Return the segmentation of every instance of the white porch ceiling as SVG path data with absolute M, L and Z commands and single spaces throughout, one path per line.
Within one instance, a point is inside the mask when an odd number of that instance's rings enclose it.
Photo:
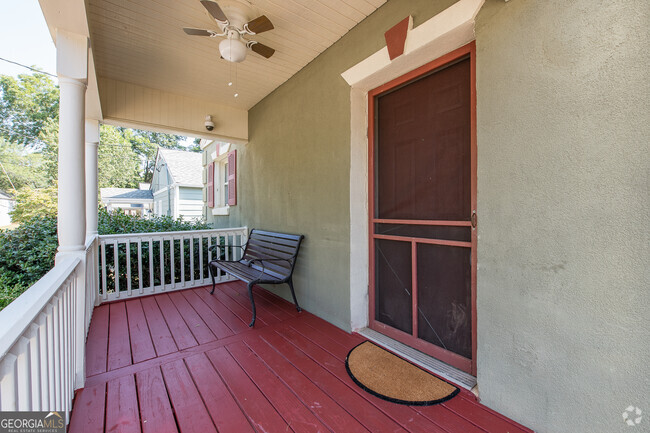
M 198 0 L 85 0 L 89 31 L 96 72 L 99 79 L 115 80 L 195 99 L 205 100 L 243 110 L 248 110 L 307 64 L 387 0 L 251 0 L 221 0 L 220 5 L 240 1 L 252 6 L 254 17 L 264 14 L 274 23 L 275 29 L 255 36 L 254 39 L 275 49 L 275 54 L 268 60 L 250 51 L 244 63 L 233 64 L 220 59 L 218 48 L 220 38 L 194 37 L 185 34 L 181 28 L 188 27 L 218 30 L 217 25 Z M 226 85 L 235 75 L 239 97 L 235 99 L 233 88 Z M 102 87 L 100 83 L 100 95 L 102 99 Z

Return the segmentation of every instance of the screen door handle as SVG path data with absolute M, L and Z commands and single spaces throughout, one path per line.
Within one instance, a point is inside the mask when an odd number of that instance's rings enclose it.
M 476 229 L 477 225 L 477 215 L 476 210 L 474 210 L 471 215 L 471 225 L 473 229 Z

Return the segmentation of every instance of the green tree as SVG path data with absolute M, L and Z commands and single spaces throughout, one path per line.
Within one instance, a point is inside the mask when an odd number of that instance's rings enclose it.
M 13 223 L 24 223 L 38 216 L 46 216 L 55 218 L 57 214 L 57 186 L 56 183 L 51 186 L 45 188 L 33 189 L 25 187 L 16 192 L 16 206 L 10 214 Z
M 40 150 L 44 144 L 39 138 L 42 129 L 49 118 L 58 121 L 59 103 L 59 90 L 52 79 L 46 75 L 41 73 L 21 74 L 17 78 L 5 75 L 0 75 L 0 136 L 9 142 L 21 144 L 31 150 Z
M 45 162 L 42 154 L 27 151 L 23 145 L 12 143 L 7 141 L 2 137 L 0 137 L 0 190 L 8 191 L 25 187 L 36 188 L 41 188 L 47 186 L 48 180 L 45 171 Z
M 98 149 L 98 163 L 99 179 L 98 177 L 99 188 L 111 187 L 134 188 L 138 187 L 138 182 L 142 181 L 141 172 L 141 160 L 138 155 L 132 148 L 131 144 L 117 128 L 107 125 L 102 125 L 100 129 L 100 143 Z
M 45 175 L 49 181 L 55 181 L 58 177 L 58 119 L 48 119 L 44 124 L 39 135 L 39 138 L 44 144 L 42 151 L 44 159 L 44 169 Z

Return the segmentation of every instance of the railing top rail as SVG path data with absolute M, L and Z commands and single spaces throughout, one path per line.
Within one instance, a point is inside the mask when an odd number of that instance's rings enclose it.
M 179 235 L 192 235 L 228 232 L 242 231 L 246 234 L 248 234 L 247 227 L 234 227 L 232 228 L 223 228 L 215 229 L 195 230 L 179 231 L 169 232 L 159 232 L 141 233 L 119 234 L 99 235 L 100 240 L 108 239 L 123 238 L 154 237 L 172 236 Z
M 87 251 L 91 248 L 92 248 L 96 239 L 98 239 L 99 235 L 95 234 L 93 234 L 86 237 L 85 250 Z
M 49 272 L 0 312 L 0 358 L 2 359 L 37 316 L 59 289 L 73 273 L 81 261 L 79 257 L 68 259 L 52 268 Z

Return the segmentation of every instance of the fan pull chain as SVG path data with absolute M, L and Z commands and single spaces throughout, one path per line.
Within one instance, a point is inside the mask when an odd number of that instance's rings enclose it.
M 235 62 L 235 95 L 234 95 L 236 99 L 239 95 L 239 93 L 237 93 L 237 65 Z

